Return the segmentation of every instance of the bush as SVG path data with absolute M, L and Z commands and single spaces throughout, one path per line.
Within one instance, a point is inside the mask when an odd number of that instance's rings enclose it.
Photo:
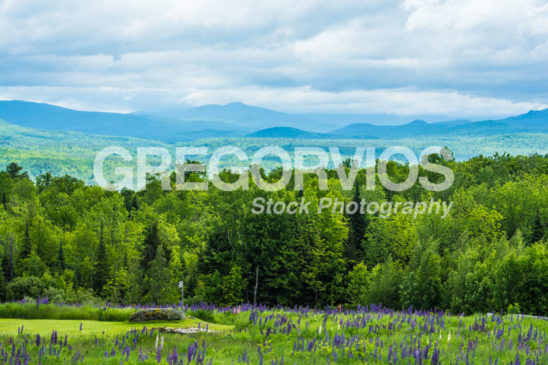
M 521 312 L 520 308 L 519 303 L 515 303 L 514 305 L 510 304 L 508 307 L 507 312 L 509 314 L 521 314 Z
M 11 281 L 7 286 L 8 298 L 12 300 L 21 300 L 26 297 L 30 297 L 34 298 L 43 297 L 46 289 L 47 285 L 43 280 L 37 277 L 33 276 L 29 276 L 25 277 L 18 277 Z
M 66 290 L 50 287 L 44 291 L 44 297 L 49 298 L 49 303 L 62 304 L 70 304 L 77 303 L 82 305 L 101 306 L 105 303 L 102 299 L 96 297 L 91 290 L 81 288 L 76 291 L 70 289 Z
M 199 319 L 208 322 L 214 322 L 214 317 L 212 311 L 210 311 L 202 309 L 196 309 L 198 310 L 188 312 L 188 315 Z

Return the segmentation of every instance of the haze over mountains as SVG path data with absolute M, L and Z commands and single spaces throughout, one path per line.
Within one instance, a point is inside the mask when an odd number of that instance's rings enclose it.
M 333 115 L 331 119 L 325 114 L 290 114 L 238 103 L 223 105 L 207 105 L 167 115 L 154 115 L 143 113 L 134 113 L 128 114 L 78 111 L 47 104 L 19 101 L 0 101 L 0 118 L 9 123 L 21 126 L 45 130 L 73 131 L 110 136 L 123 136 L 145 138 L 168 142 L 184 142 L 208 138 L 246 137 L 255 138 L 344 139 L 393 139 L 432 136 L 458 137 L 507 135 L 517 133 L 548 133 L 548 110 L 535 111 L 509 118 L 474 122 L 466 120 L 461 120 L 433 123 L 417 120 L 402 125 L 376 125 L 369 123 L 353 123 L 353 121 L 370 120 L 371 115 L 348 115 L 348 122 L 344 123 L 344 115 Z

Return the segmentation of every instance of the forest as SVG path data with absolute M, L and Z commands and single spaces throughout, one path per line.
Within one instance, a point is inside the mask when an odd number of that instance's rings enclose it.
M 353 191 L 343 191 L 335 170 L 328 170 L 328 191 L 319 190 L 317 176 L 307 174 L 303 190 L 285 189 L 275 192 L 262 191 L 250 182 L 250 189 L 226 192 L 216 189 L 211 183 L 208 191 L 163 191 L 159 177 L 148 176 L 146 189 L 139 191 L 108 191 L 70 176 L 54 176 L 47 172 L 32 180 L 21 165 L 10 163 L 0 173 L 0 301 L 47 298 L 52 303 L 172 304 L 180 301 L 179 280 L 185 282 L 185 301 L 189 303 L 209 302 L 226 307 L 243 303 L 259 303 L 270 306 L 307 306 L 318 308 L 341 305 L 352 307 L 378 304 L 395 309 L 443 309 L 455 313 L 502 312 L 548 315 L 548 155 L 514 156 L 497 154 L 493 156 L 478 156 L 462 162 L 440 161 L 454 171 L 455 181 L 450 189 L 435 193 L 424 190 L 419 184 L 404 192 L 393 193 L 377 183 L 375 190 L 365 190 L 365 170 L 360 170 Z M 252 202 L 256 197 L 288 202 L 306 199 L 314 207 L 323 196 L 348 201 L 452 201 L 453 207 L 445 219 L 439 214 L 424 214 L 417 217 L 397 213 L 386 218 L 365 214 L 339 214 L 310 208 L 310 214 L 251 214 Z M 392 180 L 405 179 L 409 166 L 390 161 L 388 170 Z M 275 181 L 280 175 L 279 169 L 263 173 L 265 179 Z M 204 181 L 207 176 L 189 172 L 188 180 Z M 227 181 L 234 177 L 230 171 L 222 171 L 221 178 Z

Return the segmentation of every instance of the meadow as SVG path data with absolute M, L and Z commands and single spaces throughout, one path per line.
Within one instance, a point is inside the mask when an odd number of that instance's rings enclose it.
M 129 314 L 137 308 L 91 307 L 11 303 L 0 305 L 0 316 L 5 316 L 9 306 L 12 315 L 32 319 L 10 318 L 0 319 L 0 364 L 55 364 L 59 363 L 124 364 L 321 364 L 339 363 L 344 364 L 544 364 L 548 363 L 547 320 L 542 318 L 511 314 L 492 314 L 468 316 L 451 315 L 440 311 L 394 311 L 386 308 L 374 306 L 349 310 L 339 309 L 316 310 L 308 308 L 270 308 L 245 305 L 223 308 L 202 304 L 187 307 L 187 318 L 182 322 L 136 324 L 121 319 L 121 313 Z M 164 327 L 201 329 L 199 333 L 182 335 L 159 332 Z M 112 322 L 107 315 L 101 320 L 90 320 L 95 310 L 116 313 L 120 320 Z M 58 320 L 70 313 L 73 319 Z

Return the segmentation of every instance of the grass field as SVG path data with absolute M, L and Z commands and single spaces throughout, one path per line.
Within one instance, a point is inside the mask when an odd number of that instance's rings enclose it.
M 336 312 L 315 311 L 307 309 L 275 309 L 242 307 L 238 309 L 188 312 L 211 319 L 209 323 L 197 318 L 188 318 L 182 322 L 135 324 L 124 321 L 63 320 L 43 319 L 0 319 L 0 364 L 32 363 L 51 364 L 80 362 L 94 364 L 162 363 L 175 364 L 313 364 L 341 363 L 346 364 L 372 363 L 381 364 L 548 364 L 547 320 L 515 315 L 481 315 L 465 317 L 429 312 L 398 312 L 382 309 Z M 207 328 L 208 332 L 184 335 L 159 333 L 157 327 Z

